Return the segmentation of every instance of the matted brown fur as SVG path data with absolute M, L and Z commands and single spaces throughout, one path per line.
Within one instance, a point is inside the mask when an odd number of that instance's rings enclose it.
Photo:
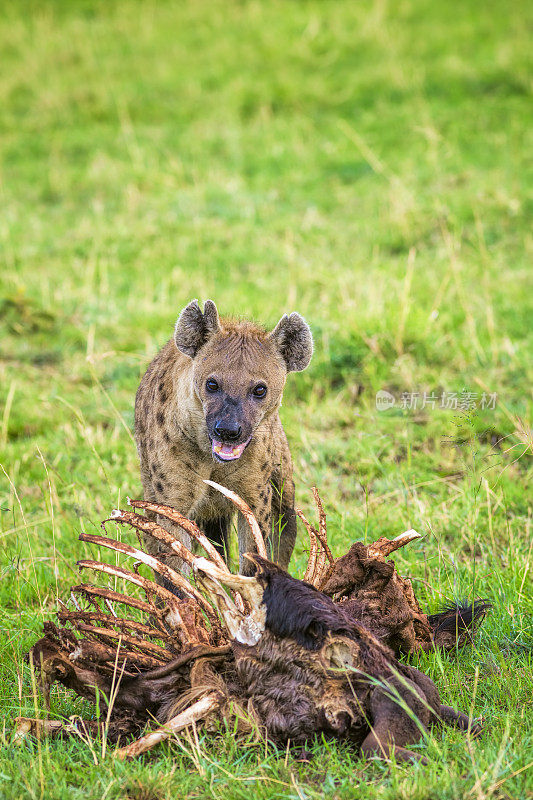
M 203 482 L 208 479 L 222 484 L 242 497 L 254 513 L 275 562 L 287 568 L 294 545 L 296 534 L 291 454 L 278 413 L 287 373 L 306 368 L 312 353 L 312 338 L 308 326 L 298 314 L 283 317 L 271 333 L 250 322 L 219 318 L 214 304 L 207 300 L 203 313 L 195 300 L 180 315 L 174 336 L 153 360 L 142 380 L 137 393 L 135 411 L 135 432 L 145 499 L 172 506 L 185 516 L 196 521 L 206 534 L 225 554 L 233 509 L 231 502 Z M 227 424 L 228 419 L 240 427 L 239 443 L 249 442 L 238 460 L 220 463 L 212 450 L 213 430 L 216 423 Z M 241 554 L 256 550 L 248 526 L 239 518 L 238 525 L 240 568 L 244 572 L 249 568 Z M 184 532 L 161 518 L 160 523 L 190 548 L 193 544 Z M 146 544 L 149 551 L 161 557 L 162 546 L 147 537 Z M 258 399 L 252 393 L 257 384 L 267 388 L 266 397 Z M 207 380 L 216 380 L 219 390 L 211 394 L 206 388 Z M 167 563 L 175 568 L 182 567 L 177 558 L 166 554 Z

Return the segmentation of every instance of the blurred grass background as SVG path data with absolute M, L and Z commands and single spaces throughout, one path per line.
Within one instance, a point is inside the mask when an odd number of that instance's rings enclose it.
M 354 797 L 387 798 L 532 797 L 531 558 L 532 198 L 531 5 L 465 2 L 312 0 L 157 2 L 139 0 L 2 3 L 0 98 L 0 331 L 0 601 L 4 635 L 0 644 L 0 687 L 4 726 L 0 771 L 0 797 L 156 799 L 175 797 Z M 415 527 L 426 537 L 396 558 L 428 610 L 456 597 L 489 596 L 496 607 L 476 646 L 454 657 L 424 656 L 419 662 L 438 682 L 446 702 L 485 717 L 488 730 L 482 741 L 467 744 L 452 730 L 430 737 L 428 768 L 367 763 L 345 747 L 316 742 L 314 760 L 306 766 L 280 754 L 239 748 L 231 735 L 162 749 L 141 763 L 123 765 L 78 741 L 13 746 L 12 717 L 34 713 L 34 693 L 23 655 L 77 577 L 74 562 L 90 553 L 76 538 L 141 487 L 131 433 L 134 395 L 141 373 L 170 334 L 179 310 L 193 297 L 215 299 L 221 313 L 239 314 L 273 326 L 282 313 L 297 309 L 313 327 L 317 350 L 308 372 L 289 377 L 282 413 L 295 461 L 298 503 L 311 514 L 310 486 L 319 486 L 326 507 L 333 550 L 340 555 L 352 542 Z M 380 388 L 392 392 L 474 392 L 475 409 L 434 408 L 376 410 L 375 395 Z M 80 704 L 59 689 L 52 700 L 55 714 L 80 713 Z M 306 558 L 303 533 L 291 566 L 296 575 Z M 481 393 L 497 393 L 495 408 L 481 408 Z

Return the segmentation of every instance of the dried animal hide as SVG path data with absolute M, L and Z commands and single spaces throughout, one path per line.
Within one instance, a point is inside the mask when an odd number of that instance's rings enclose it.
M 315 529 L 299 510 L 297 512 L 307 528 L 311 543 L 311 553 L 305 579 L 340 604 L 352 619 L 366 626 L 381 641 L 389 646 L 397 656 L 421 649 L 425 651 L 434 647 L 449 650 L 462 646 L 472 638 L 491 606 L 489 600 L 476 600 L 472 603 L 451 604 L 440 613 L 428 616 L 422 612 L 409 579 L 399 575 L 393 561 L 386 561 L 392 552 L 421 537 L 415 530 L 408 530 L 392 540 L 382 537 L 368 546 L 356 541 L 344 556 L 334 560 L 327 544 L 326 518 L 317 490 L 313 489 L 319 517 L 319 530 Z
M 345 556 L 335 560 L 328 548 L 325 513 L 314 489 L 320 519 L 318 531 L 302 516 L 311 540 L 309 562 L 302 582 L 270 562 L 256 520 L 242 500 L 222 486 L 210 483 L 232 500 L 248 522 L 258 554 L 248 554 L 256 573 L 251 577 L 232 574 L 215 548 L 193 522 L 182 517 L 174 509 L 144 501 L 130 501 L 131 507 L 169 518 L 186 529 L 209 557 L 197 557 L 154 521 L 134 511 L 115 511 L 110 519 L 160 540 L 192 568 L 190 580 L 137 547 L 104 536 L 80 535 L 81 540 L 130 556 L 157 572 L 165 579 L 166 587 L 122 567 L 91 560 L 79 561 L 78 566 L 139 587 L 145 598 L 92 584 L 80 584 L 71 590 L 72 609 L 61 603 L 57 626 L 47 622 L 44 635 L 29 652 L 47 705 L 51 686 L 56 680 L 105 710 L 106 725 L 94 721 L 73 723 L 23 719 L 18 722 L 17 737 L 32 734 L 66 735 L 104 732 L 112 740 L 138 734 L 150 722 L 164 725 L 115 752 L 123 758 L 138 755 L 187 726 L 201 720 L 208 726 L 221 719 L 238 718 L 240 729 L 255 729 L 278 743 L 302 742 L 319 732 L 357 742 L 368 754 L 388 755 L 392 747 L 399 758 L 415 758 L 403 745 L 419 741 L 422 729 L 441 721 L 468 728 L 468 718 L 440 704 L 438 692 L 430 678 L 396 659 L 397 653 L 461 640 L 460 629 L 445 616 L 427 617 L 421 612 L 409 581 L 400 577 L 385 556 L 419 536 L 412 530 L 394 540 L 381 539 L 368 546 L 356 542 Z

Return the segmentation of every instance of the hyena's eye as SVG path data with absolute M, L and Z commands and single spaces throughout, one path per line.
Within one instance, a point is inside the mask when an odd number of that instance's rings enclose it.
M 211 393 L 218 391 L 219 387 L 219 385 L 215 379 L 210 378 L 206 382 L 206 390 Z
M 259 383 L 261 384 L 256 385 L 252 391 L 253 396 L 259 399 L 260 399 L 264 398 L 267 392 L 267 387 L 263 384 Z

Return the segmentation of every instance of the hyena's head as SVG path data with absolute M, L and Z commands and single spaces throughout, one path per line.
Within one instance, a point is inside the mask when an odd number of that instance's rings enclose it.
M 202 406 L 205 419 L 206 432 L 214 459 L 221 462 L 234 461 L 241 456 L 262 421 L 279 408 L 287 372 L 305 370 L 313 353 L 312 335 L 308 325 L 298 313 L 283 316 L 273 331 L 267 332 L 249 322 L 238 322 L 219 319 L 215 303 L 206 300 L 203 313 L 195 299 L 181 313 L 175 327 L 175 342 L 178 349 L 193 360 L 193 379 L 195 393 Z

